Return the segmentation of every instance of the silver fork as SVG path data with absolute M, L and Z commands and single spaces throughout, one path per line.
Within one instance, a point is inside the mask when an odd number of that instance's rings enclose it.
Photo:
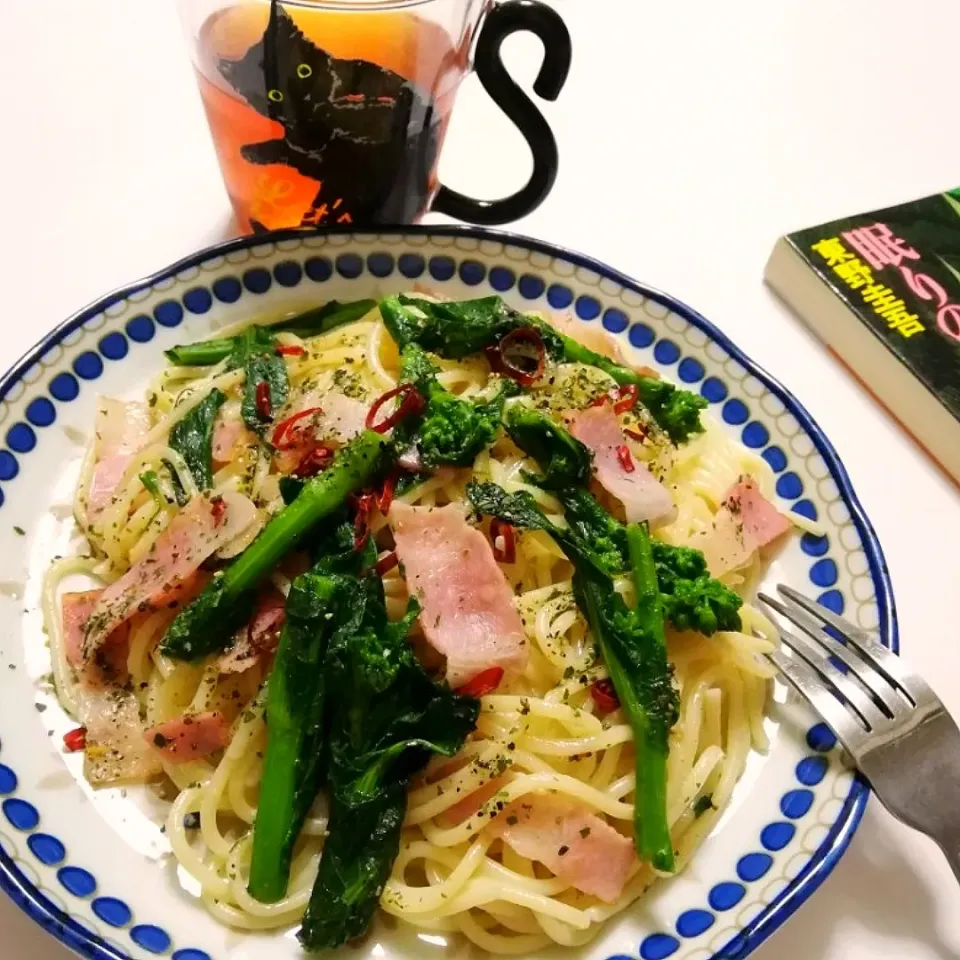
M 800 631 L 781 630 L 782 641 L 795 655 L 790 657 L 778 650 L 767 656 L 832 729 L 886 808 L 901 821 L 932 838 L 940 847 L 959 881 L 960 871 L 960 730 L 930 686 L 869 634 L 787 586 L 776 585 L 782 601 L 760 592 L 759 598 Z M 824 631 L 829 626 L 844 643 Z M 831 658 L 844 664 L 849 670 L 840 670 Z

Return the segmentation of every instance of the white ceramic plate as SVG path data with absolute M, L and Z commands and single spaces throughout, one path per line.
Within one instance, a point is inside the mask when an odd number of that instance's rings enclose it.
M 206 250 L 106 297 L 72 317 L 38 344 L 0 383 L 0 623 L 0 886 L 38 922 L 76 951 L 91 958 L 172 956 L 176 960 L 243 960 L 303 957 L 292 933 L 238 934 L 220 926 L 200 907 L 188 878 L 179 875 L 160 827 L 164 814 L 139 790 L 92 790 L 81 776 L 81 756 L 62 753 L 62 734 L 74 726 L 51 694 L 39 601 L 42 577 L 53 555 L 65 552 L 73 531 L 69 509 L 84 444 L 92 429 L 96 394 L 140 396 L 148 378 L 162 367 L 162 349 L 211 334 L 225 324 L 336 299 L 347 300 L 398 292 L 420 280 L 455 298 L 500 293 L 516 307 L 559 309 L 620 336 L 636 358 L 711 400 L 710 415 L 769 462 L 777 475 L 777 492 L 791 509 L 822 522 L 827 537 L 797 536 L 779 556 L 768 575 L 805 591 L 897 647 L 893 598 L 879 546 L 832 447 L 800 404 L 695 311 L 588 258 L 527 239 L 477 229 L 410 227 L 376 233 L 281 234 L 243 239 Z M 863 811 L 868 788 L 844 766 L 829 731 L 779 691 L 768 722 L 773 744 L 767 757 L 753 756 L 728 811 L 682 876 L 659 885 L 583 950 L 558 950 L 555 955 L 587 960 L 743 957 L 815 890 L 843 852 Z M 350 952 L 356 959 L 443 956 L 442 946 L 390 933 Z

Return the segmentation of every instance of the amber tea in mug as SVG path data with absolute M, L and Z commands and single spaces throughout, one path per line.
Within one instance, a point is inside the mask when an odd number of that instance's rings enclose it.
M 518 30 L 532 30 L 542 39 L 546 53 L 534 91 L 549 100 L 558 96 L 570 65 L 570 40 L 561 18 L 537 0 L 511 0 L 497 5 L 481 0 L 245 0 L 233 3 L 181 0 L 181 8 L 190 39 L 199 87 L 225 184 L 242 230 L 250 231 L 331 225 L 414 222 L 429 209 L 479 223 L 501 223 L 522 216 L 540 203 L 552 187 L 557 165 L 556 143 L 540 111 L 504 70 L 499 51 L 503 39 Z M 513 196 L 493 201 L 477 201 L 439 185 L 435 171 L 459 84 L 471 69 L 525 136 L 534 155 L 534 171 L 528 183 Z

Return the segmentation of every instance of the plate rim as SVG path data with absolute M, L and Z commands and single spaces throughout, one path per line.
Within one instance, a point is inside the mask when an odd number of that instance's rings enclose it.
M 662 305 L 704 332 L 768 390 L 783 401 L 830 467 L 860 538 L 876 590 L 880 640 L 895 652 L 899 652 L 899 634 L 892 584 L 878 537 L 855 491 L 842 459 L 816 420 L 789 389 L 757 363 L 711 321 L 684 302 L 597 259 L 566 247 L 516 233 L 467 225 L 378 225 L 372 228 L 336 227 L 279 230 L 230 239 L 199 249 L 143 277 L 117 287 L 88 303 L 46 333 L 4 372 L 0 380 L 0 401 L 4 400 L 41 356 L 79 327 L 114 304 L 211 259 L 262 245 L 309 237 L 345 236 L 362 238 L 380 235 L 465 238 L 511 245 L 567 261 Z M 810 862 L 766 908 L 714 954 L 712 960 L 747 956 L 770 937 L 820 886 L 845 853 L 862 818 L 870 791 L 868 783 L 857 773 L 842 810 L 820 848 Z M 0 889 L 26 914 L 69 949 L 97 960 L 127 960 L 126 956 L 55 906 L 0 848 Z

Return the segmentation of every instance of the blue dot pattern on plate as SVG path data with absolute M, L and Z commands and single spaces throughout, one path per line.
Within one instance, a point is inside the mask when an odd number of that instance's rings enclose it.
M 799 514 L 812 520 L 818 519 L 818 512 L 816 506 L 809 500 L 798 500 L 791 508 L 792 512 Z
M 15 457 L 8 450 L 0 450 L 0 480 L 5 481 L 13 479 L 19 472 L 19 466 Z
M 7 445 L 13 450 L 19 453 L 26 453 L 34 449 L 36 445 L 36 435 L 33 429 L 28 425 L 24 423 L 16 423 L 7 431 L 6 438 Z
M 157 323 L 164 327 L 171 328 L 178 326 L 182 321 L 185 313 L 179 303 L 173 300 L 166 300 L 157 305 L 154 309 L 153 314 Z
M 130 931 L 130 937 L 137 945 L 150 952 L 161 955 L 169 949 L 171 942 L 170 936 L 161 928 L 147 924 L 143 924 L 133 927 Z
M 708 903 L 713 909 L 721 912 L 731 909 L 741 901 L 746 893 L 746 888 L 740 883 L 730 881 L 719 883 L 712 887 L 708 897 Z
M 795 834 L 796 828 L 794 824 L 786 822 L 776 822 L 768 825 L 761 831 L 761 843 L 765 849 L 772 851 L 778 851 L 786 847 Z
M 26 414 L 27 418 L 34 426 L 43 427 L 51 425 L 56 420 L 56 410 L 52 402 L 44 397 L 38 397 L 30 402 L 26 409 Z
M 723 420 L 729 424 L 736 425 L 744 423 L 749 418 L 749 410 L 745 404 L 737 398 L 733 398 L 726 401 L 722 409 L 722 414 Z
M 648 325 L 644 323 L 635 323 L 630 328 L 628 335 L 628 339 L 632 346 L 642 349 L 650 346 L 655 341 L 655 334 L 652 328 Z
M 233 303 L 237 301 L 242 294 L 243 290 L 241 283 L 236 277 L 229 276 L 219 278 L 215 281 L 212 288 L 213 292 L 217 299 L 224 303 Z
M 676 362 L 680 356 L 680 349 L 676 343 L 668 339 L 663 339 L 658 341 L 654 349 L 654 356 L 657 362 L 664 365 L 670 365 Z
M 34 833 L 28 839 L 28 846 L 35 857 L 47 866 L 59 864 L 64 860 L 66 853 L 63 843 L 55 837 L 42 833 Z
M 724 381 L 712 376 L 705 379 L 701 385 L 700 390 L 701 395 L 711 403 L 718 403 L 723 401 L 728 395 L 728 388 Z
M 270 288 L 272 284 L 272 278 L 269 272 L 265 268 L 255 267 L 245 271 L 243 275 L 243 284 L 246 289 L 252 293 L 260 295 L 267 292 Z
M 826 773 L 829 763 L 826 757 L 817 755 L 804 758 L 798 763 L 795 770 L 795 774 L 798 781 L 806 786 L 815 786 L 822 781 Z
M 779 473 L 787 467 L 787 456 L 779 446 L 773 445 L 765 449 L 761 455 L 775 473 Z
M 195 287 L 185 292 L 182 298 L 185 308 L 191 313 L 200 315 L 209 311 L 212 307 L 213 299 L 209 290 L 204 287 Z
M 340 255 L 336 258 L 335 264 L 337 272 L 342 276 L 348 279 L 356 279 L 363 271 L 363 260 L 356 254 L 345 253 Z
M 127 354 L 129 350 L 129 345 L 125 336 L 118 332 L 113 332 L 106 335 L 99 341 L 98 346 L 100 353 L 108 359 L 114 361 L 118 361 L 124 358 Z
M 679 949 L 680 943 L 675 937 L 661 933 L 656 933 L 645 938 L 640 945 L 640 957 L 644 960 L 663 960 L 672 955 Z
M 480 261 L 467 259 L 461 262 L 459 269 L 459 276 L 462 282 L 469 286 L 475 286 L 481 283 L 486 275 L 486 268 Z
M 10 768 L 5 765 L 0 764 L 0 795 L 5 795 L 13 793 L 16 790 L 18 781 L 15 772 Z
M 95 878 L 87 871 L 81 868 L 73 866 L 65 866 L 59 870 L 57 876 L 64 888 L 77 897 L 84 898 L 95 892 L 97 884 Z
M 65 372 L 61 372 L 54 377 L 50 383 L 50 391 L 52 396 L 59 401 L 64 402 L 70 402 L 75 399 L 79 394 L 79 384 L 76 378 L 72 374 Z
M 426 264 L 424 258 L 418 254 L 404 253 L 398 259 L 397 264 L 399 272 L 405 277 L 409 279 L 415 279 L 421 276 L 426 268 Z
M 73 368 L 77 375 L 86 380 L 93 380 L 98 378 L 102 373 L 104 368 L 102 361 L 99 356 L 91 351 L 85 351 L 78 356 L 74 361 Z
M 801 479 L 796 473 L 789 471 L 781 475 L 776 482 L 776 491 L 779 496 L 785 499 L 796 499 L 803 493 L 803 485 Z
M 305 262 L 304 267 L 307 276 L 314 282 L 326 282 L 332 275 L 332 265 L 330 260 L 325 257 L 311 257 Z
M 836 746 L 837 740 L 831 729 L 824 723 L 818 723 L 808 731 L 806 739 L 808 746 L 813 750 L 820 752 L 829 752 Z
M 817 598 L 817 602 L 829 610 L 839 615 L 843 613 L 845 608 L 845 600 L 842 592 L 836 589 L 831 589 L 820 594 Z
M 741 436 L 742 441 L 747 448 L 757 449 L 765 446 L 769 440 L 769 433 L 765 425 L 758 421 L 751 421 L 744 426 Z
M 434 279 L 442 282 L 451 279 L 456 271 L 456 265 L 454 261 L 451 257 L 443 255 L 439 255 L 429 258 L 428 267 L 430 274 Z
M 153 320 L 148 316 L 141 314 L 128 321 L 125 325 L 125 330 L 128 337 L 135 342 L 140 343 L 146 343 L 153 339 L 156 327 Z
M 133 914 L 128 905 L 122 901 L 112 897 L 100 897 L 93 900 L 91 907 L 96 916 L 109 925 L 118 928 L 126 927 L 131 921 Z
M 394 259 L 391 254 L 384 252 L 380 252 L 371 254 L 367 257 L 367 268 L 372 275 L 379 278 L 384 278 L 390 275 L 394 269 Z
M 274 278 L 278 284 L 284 287 L 291 288 L 297 286 L 302 279 L 303 271 L 299 263 L 292 260 L 287 260 L 279 263 L 274 266 L 273 271 Z
M 780 807 L 782 815 L 790 819 L 799 819 L 808 813 L 814 801 L 814 794 L 808 789 L 791 790 L 781 798 Z
M 702 363 L 698 360 L 692 357 L 685 357 L 681 361 L 678 367 L 678 375 L 681 381 L 690 384 L 698 382 L 704 377 L 705 369 Z
M 496 290 L 500 292 L 504 292 L 512 288 L 517 280 L 514 272 L 508 268 L 501 266 L 495 266 L 490 269 L 489 276 L 489 284 Z
M 699 909 L 690 909 L 681 914 L 677 921 L 676 926 L 677 933 L 681 936 L 688 938 L 699 936 L 715 923 L 715 918 L 713 914 L 705 910 Z
M 575 312 L 580 319 L 587 321 L 595 319 L 601 313 L 601 306 L 599 301 L 595 298 L 585 294 L 578 296 L 575 302 Z
M 519 278 L 518 285 L 518 290 L 523 298 L 532 300 L 539 298 L 543 293 L 545 289 L 545 284 L 541 277 L 531 274 L 524 274 Z
M 549 286 L 547 292 L 547 301 L 552 308 L 559 310 L 568 308 L 573 300 L 573 293 L 571 289 L 565 285 L 553 283 Z
M 612 307 L 606 309 L 603 314 L 602 323 L 605 329 L 609 332 L 615 334 L 621 333 L 626 329 L 629 324 L 629 320 L 626 314 L 621 310 Z
M 823 556 L 829 548 L 829 540 L 827 536 L 819 536 L 809 533 L 805 533 L 801 538 L 800 544 L 803 552 L 809 556 L 814 557 Z
M 737 873 L 741 880 L 751 882 L 763 877 L 769 870 L 773 863 L 773 858 L 767 853 L 750 853 L 740 858 L 737 865 Z
M 172 960 L 212 960 L 212 958 L 203 950 L 189 948 L 176 951 L 172 956 Z
M 811 568 L 809 572 L 810 579 L 816 586 L 825 587 L 829 587 L 835 584 L 838 578 L 838 569 L 835 561 L 829 558 L 825 558 L 816 562 Z

